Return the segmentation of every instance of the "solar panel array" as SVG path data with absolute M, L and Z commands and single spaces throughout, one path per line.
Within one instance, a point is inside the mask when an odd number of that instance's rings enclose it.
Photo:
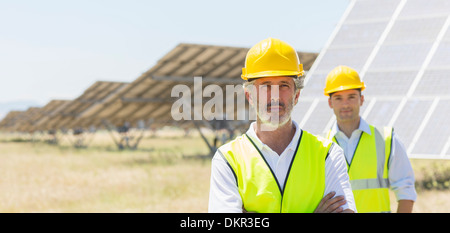
M 89 118 L 83 117 L 83 113 L 91 111 L 92 108 L 95 108 L 100 106 L 114 96 L 125 87 L 129 84 L 128 83 L 120 82 L 97 81 L 87 89 L 84 92 L 84 93 L 74 100 L 69 103 L 60 113 L 57 117 L 51 120 L 52 128 L 58 128 L 56 129 L 64 128 L 68 129 L 79 128 L 85 128 L 95 127 L 97 128 L 101 125 L 100 120 L 95 117 L 91 117 Z
M 239 83 L 240 72 L 247 49 L 241 48 L 214 46 L 187 44 L 180 44 L 158 61 L 156 65 L 135 80 L 120 93 L 111 104 L 99 110 L 97 114 L 102 118 L 107 120 L 115 125 L 120 124 L 124 120 L 133 124 L 140 120 L 147 120 L 151 119 L 153 125 L 178 125 L 185 122 L 174 122 L 171 116 L 171 109 L 173 102 L 177 99 L 171 97 L 171 91 L 174 86 L 180 84 L 188 85 L 193 95 L 193 81 L 196 76 L 203 77 L 203 86 L 211 83 L 207 83 L 206 79 L 211 79 L 216 81 L 220 81 L 224 84 L 234 84 Z
M 48 120 L 59 114 L 61 110 L 65 108 L 71 101 L 69 100 L 51 100 L 51 101 L 41 108 L 39 119 L 35 122 L 33 123 L 33 127 L 29 129 L 29 133 L 30 132 L 37 130 L 50 130 L 47 126 Z
M 11 132 L 27 132 L 31 133 L 39 129 L 41 129 L 50 116 L 58 113 L 62 107 L 71 102 L 67 100 L 51 100 L 48 104 L 41 108 L 37 107 L 31 107 L 24 111 L 11 111 L 4 117 L 0 123 L 0 129 Z
M 94 117 L 88 118 L 81 117 L 83 113 L 89 111 L 93 108 L 100 106 L 115 94 L 129 83 L 115 82 L 110 82 L 98 81 L 85 90 L 83 94 L 73 100 L 53 100 L 41 108 L 35 107 L 31 107 L 25 111 L 11 111 L 0 123 L 0 129 L 7 131 L 27 132 L 31 133 L 37 131 L 43 131 L 66 130 L 79 128 L 100 127 L 100 120 Z
M 242 85 L 241 72 L 248 48 L 191 44 L 179 44 L 158 61 L 156 65 L 118 92 L 106 102 L 94 110 L 85 113 L 79 116 L 87 118 L 93 116 L 97 119 L 106 120 L 113 125 L 121 125 L 125 121 L 135 126 L 141 121 L 151 121 L 152 127 L 160 127 L 166 125 L 173 125 L 185 128 L 191 128 L 195 122 L 188 120 L 175 121 L 170 114 L 173 103 L 178 99 L 171 96 L 172 87 L 182 84 L 188 87 L 193 97 L 200 90 L 194 90 L 194 77 L 202 77 L 202 92 L 207 85 L 216 84 L 225 94 L 227 85 Z M 299 53 L 299 57 L 305 64 L 305 69 L 309 69 L 318 55 L 314 53 Z M 238 88 L 241 92 L 237 92 L 234 101 L 236 102 L 243 93 L 242 88 Z M 213 97 L 203 97 L 202 107 Z M 235 115 L 237 111 L 243 110 L 236 107 L 229 113 Z M 215 122 L 201 121 L 212 126 Z M 229 121 L 229 123 L 240 124 L 236 121 Z M 224 98 L 224 111 L 226 110 Z M 193 112 L 191 120 L 195 117 Z
M 30 114 L 31 110 L 23 112 L 8 114 L 0 123 L 0 129 L 4 130 L 25 132 L 79 129 L 87 130 L 92 127 L 98 128 L 108 126 L 121 127 L 125 124 L 138 128 L 146 127 L 151 123 L 152 128 L 170 125 L 186 128 L 192 128 L 196 122 L 189 120 L 175 121 L 171 115 L 171 109 L 174 102 L 178 99 L 171 96 L 171 91 L 174 86 L 182 84 L 188 87 L 193 96 L 204 90 L 206 86 L 213 84 L 225 94 L 227 85 L 235 85 L 239 86 L 234 97 L 234 108 L 224 113 L 236 116 L 238 111 L 245 111 L 248 119 L 248 102 L 245 106 L 246 109 L 237 109 L 237 102 L 241 97 L 245 101 L 241 85 L 243 81 L 240 77 L 245 58 L 248 48 L 191 44 L 179 44 L 157 62 L 154 66 L 131 83 L 109 82 L 96 82 L 81 95 L 72 101 L 52 101 L 44 107 L 33 110 L 34 114 Z M 307 53 L 297 52 L 306 70 L 310 68 L 317 57 L 317 53 Z M 205 126 L 215 129 L 223 127 L 223 122 L 205 120 L 206 114 L 202 119 L 201 123 Z M 201 91 L 194 88 L 194 77 L 202 77 Z M 202 97 L 202 108 L 212 97 Z M 236 126 L 243 124 L 235 119 L 227 122 Z M 224 111 L 228 110 L 226 106 L 227 99 L 223 98 Z M 245 119 L 243 123 L 249 123 Z M 193 111 L 196 107 L 192 106 Z M 32 115 L 33 120 L 29 119 Z
M 306 78 L 306 84 L 299 103 L 294 110 L 294 119 L 301 123 L 302 128 L 317 134 L 323 134 L 328 131 L 335 120 L 332 110 L 328 107 L 327 98 L 323 93 L 326 75 L 337 65 L 347 65 L 358 71 L 366 85 L 364 93 L 366 101 L 360 113 L 369 123 L 377 126 L 392 125 L 406 147 L 410 157 L 423 158 L 450 158 L 450 125 L 447 121 L 450 110 L 450 96 L 448 92 L 450 88 L 450 1 L 444 0 L 353 0 L 327 43 L 317 58 Z

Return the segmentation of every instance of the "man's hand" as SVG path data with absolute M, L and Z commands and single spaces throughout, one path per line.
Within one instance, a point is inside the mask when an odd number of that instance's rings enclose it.
M 314 212 L 315 213 L 353 213 L 353 211 L 349 209 L 344 210 L 342 206 L 346 203 L 344 196 L 338 196 L 334 197 L 335 193 L 336 192 L 331 192 L 328 194 L 323 198 Z
M 409 200 L 399 200 L 398 203 L 397 213 L 412 213 L 414 202 L 415 201 Z
M 257 213 L 255 212 L 251 212 L 247 211 L 244 207 L 244 205 L 242 205 L 242 213 Z

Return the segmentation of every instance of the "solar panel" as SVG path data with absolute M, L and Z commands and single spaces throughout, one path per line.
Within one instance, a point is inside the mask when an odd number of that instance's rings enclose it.
M 30 107 L 26 112 L 25 110 L 26 116 L 26 120 L 22 121 L 19 126 L 18 129 L 19 131 L 24 132 L 29 132 L 31 133 L 35 131 L 34 124 L 35 124 L 37 120 L 39 120 L 42 114 L 41 111 L 43 110 L 39 107 Z
M 302 121 L 305 117 L 308 112 L 308 111 L 313 103 L 313 100 L 306 100 L 302 98 L 300 98 L 299 101 L 296 106 L 293 110 L 292 112 L 292 116 L 295 121 L 299 123 L 303 122 Z
M 432 45 L 431 43 L 415 43 L 411 44 L 388 44 L 381 46 L 381 47 L 373 61 L 369 69 L 370 70 L 398 69 L 409 70 L 418 70 L 424 61 L 425 58 Z
M 341 30 L 337 34 L 335 38 L 332 43 L 332 47 L 340 47 L 338 46 L 344 47 L 350 44 L 354 46 L 375 46 L 379 38 L 385 29 L 388 22 L 387 21 L 375 22 L 371 22 L 366 24 L 356 23 L 349 23 L 342 25 Z M 357 31 L 364 31 L 364 34 L 361 35 L 352 33 L 352 32 Z M 371 31 L 364 30 L 367 27 L 371 28 Z
M 331 48 L 325 52 L 325 54 L 320 62 L 317 66 L 317 71 L 321 72 L 326 74 L 332 69 L 338 65 L 336 64 L 349 64 L 348 66 L 354 67 L 354 69 L 360 70 L 364 65 L 366 60 L 369 56 L 374 47 L 375 46 L 361 46 L 359 47 L 349 47 Z M 362 59 L 355 59 L 355 57 L 359 57 Z
M 448 129 L 448 114 L 450 111 L 450 102 L 449 98 L 444 100 L 440 100 L 431 115 L 426 126 L 417 141 L 411 152 L 414 154 L 421 154 L 444 155 L 447 153 L 443 149 L 450 136 L 450 132 Z
M 50 130 L 50 127 L 48 127 L 49 119 L 53 118 L 55 116 L 71 102 L 70 100 L 51 100 L 50 102 L 45 105 L 42 109 L 42 116 L 35 124 L 35 130 L 43 131 L 46 130 Z
M 423 76 L 418 85 L 421 88 L 415 89 L 417 90 L 413 93 L 416 95 L 425 95 L 429 96 L 444 95 L 448 95 L 449 93 L 450 82 L 449 75 L 450 69 L 447 70 L 429 70 L 425 72 Z
M 369 97 L 379 95 L 390 96 L 388 95 L 397 96 L 402 96 L 406 95 L 415 77 L 419 71 L 409 71 L 389 70 L 387 71 L 371 71 L 366 73 L 364 77 L 364 82 L 368 88 L 364 91 L 364 95 Z
M 429 67 L 430 69 L 434 68 L 435 69 L 449 69 L 448 64 L 450 64 L 450 55 L 449 57 L 450 51 L 450 38 L 449 41 L 443 41 L 439 46 L 434 56 L 430 62 Z
M 315 117 L 310 117 L 307 119 L 302 119 L 302 120 L 299 124 L 300 128 L 310 132 L 317 132 L 318 134 L 322 134 L 326 131 L 325 127 L 332 117 L 333 114 L 332 109 L 330 109 L 328 105 L 328 101 L 325 99 L 319 101 L 315 104 L 310 107 L 309 111 L 312 111 L 310 115 Z
M 399 119 L 409 119 L 407 120 L 398 120 L 395 124 L 394 130 L 399 137 L 405 145 L 410 145 L 415 134 L 420 125 L 423 121 L 433 101 L 429 99 L 422 100 L 416 99 L 411 99 L 413 100 L 408 100 L 398 118 Z
M 445 22 L 446 18 L 445 16 L 443 17 L 421 18 L 412 18 L 400 19 L 395 22 L 388 35 L 385 41 L 386 44 L 392 44 L 396 43 L 401 44 L 413 43 L 424 42 L 433 42 Z
M 399 17 L 399 18 L 413 16 L 424 17 L 429 16 L 442 15 L 447 16 L 450 11 L 450 2 L 446 0 L 408 0 L 407 4 L 405 4 Z
M 47 120 L 52 116 L 56 114 L 60 111 L 63 106 L 67 105 L 71 101 L 65 100 L 52 100 L 42 108 L 38 107 L 31 107 L 24 111 L 10 111 L 0 123 L 0 130 L 15 132 L 13 131 L 32 133 L 36 131 L 40 131 L 47 130 L 46 125 Z
M 2 120 L 0 123 L 0 129 L 3 131 L 11 132 L 15 131 L 16 128 L 19 123 L 21 118 L 24 114 L 25 111 L 10 111 Z
M 374 125 L 375 126 L 383 126 L 387 125 L 394 114 L 395 111 L 400 103 L 398 100 L 378 100 L 374 105 L 366 118 L 366 121 L 370 124 Z
M 110 82 L 98 81 L 85 90 L 83 94 L 78 97 L 74 100 L 70 101 L 60 108 L 57 113 L 55 113 L 45 119 L 36 126 L 38 130 L 46 130 L 69 129 L 84 127 L 87 128 L 93 125 L 86 125 L 84 122 L 85 119 L 78 117 L 90 108 L 106 100 L 116 93 L 116 92 L 128 84 L 124 83 L 118 82 Z
M 366 99 L 360 113 L 369 123 L 378 126 L 392 125 L 405 145 L 411 157 L 422 158 L 450 158 L 450 125 L 445 122 L 445 118 L 450 113 L 449 102 L 450 79 L 447 77 L 450 72 L 450 1 L 444 0 L 353 0 L 307 75 L 305 88 L 301 96 L 309 101 L 320 103 L 327 99 L 323 94 L 327 73 L 339 65 L 347 65 L 358 71 L 366 85 L 364 93 Z M 330 127 L 334 119 L 329 117 L 327 105 L 318 104 L 313 111 L 306 111 L 300 106 L 296 106 L 295 113 L 306 115 L 294 117 L 305 122 L 304 129 L 320 135 L 325 129 L 318 126 L 310 126 L 310 124 L 320 124 L 324 127 Z
M 377 1 L 355 1 L 351 3 L 351 11 L 346 19 L 346 22 L 357 22 L 373 20 L 389 20 L 391 16 L 394 12 L 397 6 L 400 2 L 400 0 L 381 0 Z
M 14 124 L 14 120 L 24 111 L 10 111 L 0 122 L 0 129 L 5 131 L 8 130 L 9 132 L 9 127 Z
M 5 124 L 5 129 L 9 131 L 12 131 L 26 133 L 32 133 L 34 130 L 33 126 L 35 122 L 39 119 L 36 115 L 40 115 L 41 109 L 42 108 L 36 107 L 29 107 L 28 109 L 24 111 L 17 114 L 13 114 L 13 116 L 10 115 L 6 120 L 10 121 Z

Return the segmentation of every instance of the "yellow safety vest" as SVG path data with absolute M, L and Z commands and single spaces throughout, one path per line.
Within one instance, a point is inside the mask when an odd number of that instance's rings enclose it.
M 391 151 L 392 137 L 393 129 L 389 127 L 385 127 L 381 130 L 375 127 L 370 125 L 371 135 L 362 132 L 357 146 L 351 162 L 347 165 L 350 181 L 354 196 L 357 211 L 360 213 L 377 212 L 390 212 L 389 186 L 388 173 L 388 163 Z M 331 135 L 329 130 L 327 138 L 330 139 Z M 332 140 L 337 143 L 337 139 L 333 136 Z
M 284 184 L 282 189 L 274 174 L 261 153 L 252 140 L 245 134 L 226 144 L 219 148 L 218 151 L 224 158 L 232 170 L 235 176 L 239 192 L 242 199 L 244 208 L 248 211 L 265 213 L 286 212 L 306 213 L 314 211 L 323 197 L 325 189 L 325 161 L 332 145 L 335 145 L 329 140 L 315 136 L 303 130 L 301 135 Z

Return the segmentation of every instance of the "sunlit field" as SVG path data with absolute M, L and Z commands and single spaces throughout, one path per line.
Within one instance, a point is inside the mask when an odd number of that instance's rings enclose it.
M 24 136 L 0 134 L 0 212 L 97 212 L 207 212 L 209 189 L 210 167 L 210 158 L 204 156 L 210 151 L 197 133 L 171 132 L 167 133 L 145 134 L 137 150 L 118 150 L 109 134 L 105 132 L 99 132 L 89 139 L 89 146 L 85 148 L 74 148 L 71 143 L 73 139 L 61 138 L 58 146 L 44 142 L 42 138 L 33 140 Z M 418 183 L 418 198 L 413 212 L 450 212 L 450 190 L 448 185 L 450 170 L 450 160 L 412 160 Z M 396 209 L 395 198 L 392 202 L 392 210 Z

